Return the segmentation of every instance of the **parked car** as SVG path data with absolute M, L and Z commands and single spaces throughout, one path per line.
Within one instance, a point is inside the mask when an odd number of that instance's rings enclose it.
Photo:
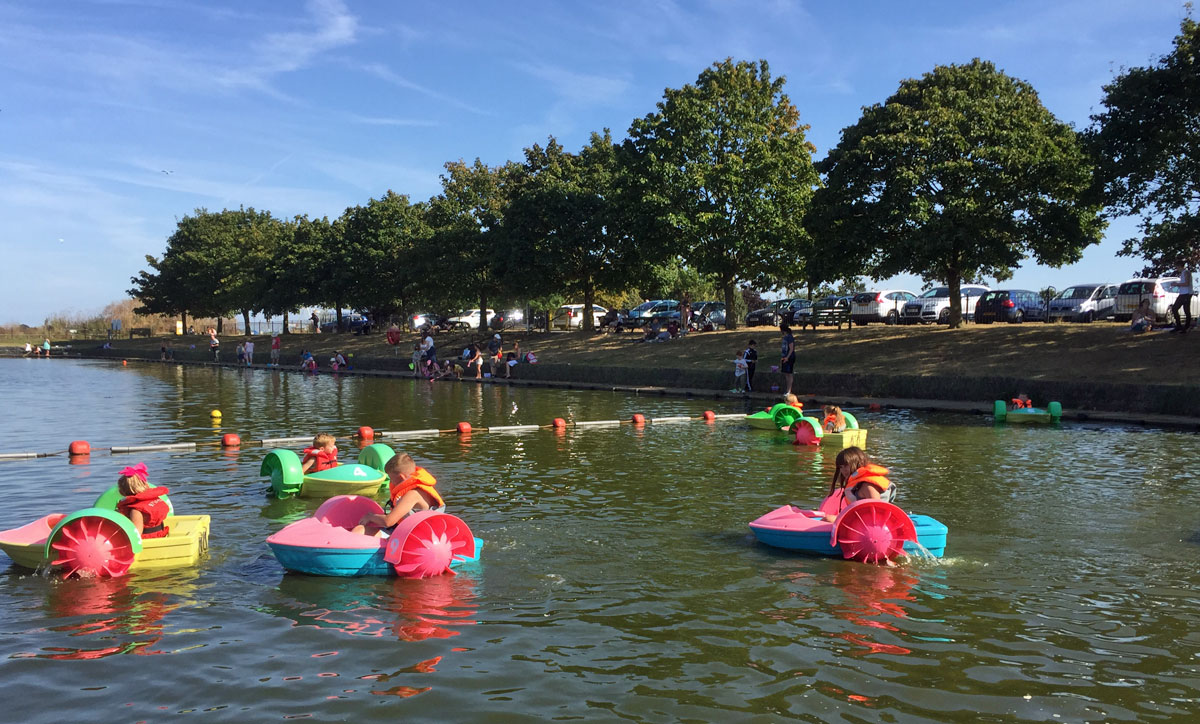
M 693 302 L 691 306 L 693 320 L 705 318 L 714 326 L 721 326 L 725 324 L 726 320 L 726 306 L 724 302 L 710 301 L 704 301 L 700 302 Z
M 644 325 L 654 316 L 661 313 L 676 310 L 679 303 L 675 300 L 651 300 L 637 306 L 630 310 L 628 314 L 629 326 L 634 327 L 639 327 Z
M 1114 317 L 1117 321 L 1124 322 L 1130 321 L 1132 315 L 1143 299 L 1149 299 L 1151 303 L 1151 311 L 1159 322 L 1168 321 L 1169 310 L 1178 295 L 1178 277 L 1162 277 L 1158 278 L 1141 278 L 1133 279 L 1121 284 L 1118 290 L 1114 310 Z M 1193 295 L 1190 306 L 1194 319 L 1200 310 L 1198 298 Z
M 775 326 L 782 322 L 780 317 L 782 310 L 786 309 L 793 299 L 782 299 L 770 303 L 766 307 L 749 312 L 745 319 L 745 324 L 750 327 L 761 325 Z
M 512 329 L 524 323 L 524 311 L 517 309 L 513 309 L 496 313 L 489 321 L 489 327 L 494 330 L 507 330 Z
M 855 324 L 868 324 L 874 322 L 882 322 L 888 324 L 898 324 L 904 305 L 916 298 L 915 294 L 906 290 L 882 290 L 878 291 L 861 292 L 852 296 L 851 319 Z
M 361 333 L 364 327 L 368 326 L 369 322 L 366 316 L 360 313 L 342 314 L 342 325 L 343 331 Z M 320 331 L 323 333 L 335 333 L 339 331 L 337 328 L 337 317 L 320 325 Z
M 977 300 L 974 315 L 974 322 L 981 324 L 990 324 L 995 321 L 1017 323 L 1028 321 L 1043 321 L 1045 317 L 1045 309 L 1042 301 L 1037 292 L 1026 290 L 990 290 Z
M 584 304 L 572 304 L 560 306 L 551 319 L 551 328 L 559 328 L 567 330 L 581 328 L 584 311 Z M 608 312 L 607 308 L 593 304 L 593 328 L 599 328 L 602 317 Z
M 1090 322 L 1112 316 L 1119 285 L 1095 283 L 1072 286 L 1064 290 L 1049 302 L 1047 321 L 1061 320 L 1080 322 Z
M 456 315 L 450 317 L 448 321 L 449 326 L 456 326 L 460 327 L 465 326 L 476 329 L 479 327 L 480 317 L 479 309 L 471 309 L 461 311 Z M 489 308 L 487 311 L 487 322 L 490 323 L 495 314 L 495 310 Z
M 828 296 L 814 303 L 806 303 L 804 307 L 800 309 L 794 314 L 793 323 L 799 327 L 808 326 L 811 322 L 812 316 L 814 309 L 829 308 L 835 308 L 852 309 L 852 304 L 853 296 Z
M 950 294 L 948 286 L 941 286 L 932 288 L 904 305 L 901 315 L 901 322 L 905 324 L 930 323 L 948 324 L 950 313 Z M 961 309 L 964 320 L 973 320 L 975 305 L 979 298 L 989 290 L 986 286 L 971 284 L 960 285 Z

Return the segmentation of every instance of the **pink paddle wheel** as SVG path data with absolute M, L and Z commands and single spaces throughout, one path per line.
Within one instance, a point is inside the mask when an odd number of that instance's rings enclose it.
M 57 530 L 49 546 L 56 556 L 51 562 L 52 566 L 61 567 L 63 579 L 76 575 L 83 577 L 118 577 L 126 574 L 134 561 L 134 548 L 127 533 L 117 522 L 101 517 L 85 516 L 68 521 Z
M 847 507 L 837 516 L 831 535 L 831 545 L 840 546 L 844 558 L 867 563 L 882 564 L 902 555 L 905 541 L 917 541 L 916 529 L 911 519 L 897 506 L 880 500 L 860 500 Z
M 474 557 L 475 542 L 474 537 L 465 522 L 455 516 L 436 511 L 422 511 L 406 518 L 397 525 L 391 536 L 385 549 L 384 560 L 391 564 L 399 577 L 424 578 L 453 572 L 449 566 L 456 557 Z

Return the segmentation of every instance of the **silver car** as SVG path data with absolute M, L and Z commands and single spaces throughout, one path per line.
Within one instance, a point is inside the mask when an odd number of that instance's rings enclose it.
M 1118 288 L 1116 284 L 1093 283 L 1072 286 L 1062 291 L 1048 303 L 1048 321 L 1056 321 L 1091 322 L 1097 319 L 1104 319 L 1113 315 Z
M 903 306 L 901 320 L 902 324 L 929 323 L 949 324 L 950 312 L 950 294 L 948 286 L 940 286 L 929 290 Z M 987 286 L 963 283 L 960 287 L 962 318 L 968 321 L 973 320 L 975 306 L 979 299 L 990 290 Z

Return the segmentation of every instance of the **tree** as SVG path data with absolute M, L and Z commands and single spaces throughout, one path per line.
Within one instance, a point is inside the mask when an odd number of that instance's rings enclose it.
M 420 279 L 410 257 L 419 240 L 430 236 L 424 203 L 410 204 L 408 196 L 388 191 L 381 199 L 370 199 L 366 205 L 349 208 L 340 219 L 341 239 L 338 256 L 343 264 L 338 275 L 339 292 L 328 285 L 324 296 L 331 300 L 336 296 L 351 303 L 355 308 L 368 311 L 370 318 L 380 320 L 400 309 L 407 298 L 411 298 Z M 338 329 L 342 329 L 339 306 Z
M 643 267 L 637 248 L 621 217 L 621 203 L 618 176 L 623 172 L 608 129 L 602 135 L 593 133 L 589 142 L 578 154 L 567 153 L 552 136 L 544 148 L 536 144 L 527 150 L 521 185 L 513 192 L 504 220 L 507 254 L 502 272 L 510 281 L 509 288 L 521 287 L 544 298 L 564 294 L 570 299 L 583 301 L 582 329 L 589 331 L 594 327 L 593 307 L 598 294 L 624 290 Z
M 522 168 L 512 163 L 490 168 L 477 159 L 470 166 L 461 160 L 445 164 L 446 172 L 442 177 L 443 193 L 430 201 L 430 222 L 433 228 L 432 248 L 438 253 L 440 279 L 453 285 L 458 294 L 477 295 L 480 312 L 479 330 L 486 333 L 488 302 L 505 291 L 502 278 L 495 270 L 496 259 L 504 256 L 503 243 L 505 238 L 501 226 L 512 195 L 520 181 Z M 441 296 L 452 297 L 443 288 Z
M 694 85 L 666 90 L 656 112 L 632 123 L 629 142 L 636 153 L 645 182 L 645 205 L 658 219 L 640 241 L 652 236 L 659 245 L 669 247 L 700 273 L 716 278 L 728 309 L 733 311 L 740 281 L 768 287 L 798 275 L 810 240 L 801 222 L 819 179 L 810 158 L 814 148 L 805 138 L 807 126 L 799 124 L 799 112 L 783 92 L 785 77 L 772 79 L 767 62 L 736 62 L 729 58 L 703 71 Z M 726 327 L 737 328 L 738 316 L 728 313 Z
M 885 103 L 866 107 L 859 121 L 842 132 L 841 141 L 817 167 L 825 174 L 825 186 L 816 194 L 812 223 L 823 244 L 857 252 L 866 272 L 879 279 L 902 272 L 921 275 L 926 281 L 942 280 L 950 287 L 950 326 L 961 325 L 960 283 L 986 275 L 1005 280 L 1028 254 L 1043 264 L 1057 266 L 1080 259 L 1083 248 L 1098 241 L 1104 226 L 1091 186 L 1093 168 L 1075 132 L 1045 109 L 1031 85 L 999 72 L 992 63 L 977 60 L 965 65 L 940 66 L 918 79 L 907 79 Z
M 1183 20 L 1172 51 L 1150 66 L 1128 69 L 1104 88 L 1103 112 L 1092 117 L 1094 124 L 1089 136 L 1099 161 L 1099 175 L 1109 207 L 1114 213 L 1139 215 L 1142 238 L 1125 240 L 1120 255 L 1142 257 L 1149 263 L 1145 273 L 1157 273 L 1200 261 L 1200 25 L 1190 17 Z

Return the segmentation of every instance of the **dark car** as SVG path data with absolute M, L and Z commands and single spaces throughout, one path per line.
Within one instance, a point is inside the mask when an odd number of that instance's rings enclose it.
M 782 315 L 788 308 L 793 299 L 782 299 L 771 303 L 767 307 L 749 312 L 745 319 L 745 324 L 750 327 L 761 325 L 776 326 L 782 322 Z
M 826 309 L 833 308 L 850 310 L 852 304 L 853 296 L 829 296 L 813 304 L 809 304 L 795 313 L 794 318 L 794 323 L 802 328 L 809 325 L 811 322 L 813 311 L 817 309 Z
M 645 325 L 653 318 L 663 319 L 669 313 L 677 310 L 679 303 L 675 300 L 651 300 L 632 308 L 627 315 L 629 327 L 639 327 Z
M 1045 319 L 1045 308 L 1037 292 L 1026 290 L 992 290 L 983 294 L 975 305 L 974 322 L 981 324 L 989 324 L 996 321 L 1015 323 L 1026 321 L 1041 321 Z
M 365 315 L 358 313 L 342 314 L 342 325 L 343 331 L 359 334 L 363 333 L 369 329 L 369 321 Z M 336 317 L 333 320 L 322 324 L 319 329 L 323 333 L 338 333 Z

